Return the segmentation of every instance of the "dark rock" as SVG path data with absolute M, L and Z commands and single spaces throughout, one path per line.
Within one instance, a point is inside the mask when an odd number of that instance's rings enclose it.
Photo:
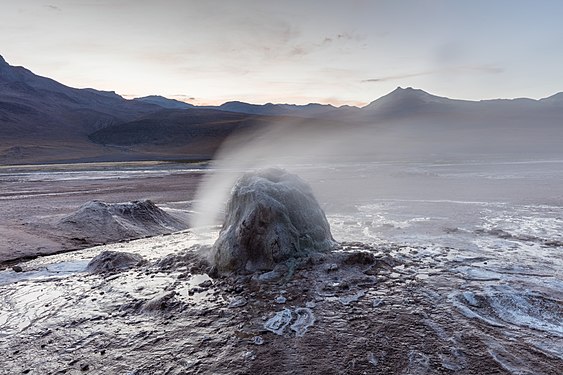
M 212 248 L 212 260 L 220 272 L 271 270 L 279 263 L 292 258 L 302 257 L 312 252 L 328 251 L 335 245 L 324 213 L 316 200 L 310 187 L 297 176 L 280 169 L 265 169 L 243 175 L 237 182 L 227 205 L 225 222 L 218 239 Z
M 17 265 L 16 265 L 12 267 L 12 270 L 15 272 L 23 272 L 23 268 L 21 266 Z
M 146 313 L 161 312 L 165 312 L 173 309 L 181 305 L 181 302 L 177 301 L 175 297 L 177 293 L 174 291 L 170 292 L 159 295 L 144 303 L 141 309 L 142 312 Z
M 211 267 L 205 258 L 210 251 L 210 247 L 205 245 L 195 245 L 180 252 L 181 253 L 170 254 L 162 258 L 155 263 L 157 267 L 163 270 L 172 270 L 188 268 L 188 271 L 193 274 L 200 274 L 205 273 Z
M 219 273 L 217 267 L 213 266 L 208 268 L 207 273 L 210 278 L 214 278 L 214 279 L 219 277 Z
M 208 288 L 212 286 L 213 284 L 214 283 L 210 280 L 206 280 L 197 285 L 202 288 Z
M 238 294 L 239 294 L 243 292 L 244 291 L 244 287 L 241 285 L 237 285 L 236 287 L 235 285 L 234 292 Z
M 271 271 L 269 271 L 262 274 L 258 275 L 255 279 L 261 282 L 268 282 L 278 280 L 280 279 L 289 273 L 289 270 L 287 266 L 283 264 L 279 264 Z
M 351 253 L 344 261 L 345 264 L 352 265 L 370 265 L 375 263 L 376 259 L 374 255 L 374 254 L 363 251 L 359 251 L 357 252 Z
M 338 264 L 334 263 L 330 263 L 328 264 L 327 264 L 323 267 L 327 273 L 330 272 L 337 271 L 339 268 Z
M 236 297 L 238 298 L 233 298 L 230 302 L 228 306 L 230 308 L 236 308 L 245 306 L 248 302 L 246 298 L 242 297 Z
M 87 265 L 86 270 L 91 273 L 100 273 L 120 271 L 134 267 L 143 264 L 144 260 L 142 256 L 135 254 L 125 252 L 107 251 L 103 251 L 91 260 Z

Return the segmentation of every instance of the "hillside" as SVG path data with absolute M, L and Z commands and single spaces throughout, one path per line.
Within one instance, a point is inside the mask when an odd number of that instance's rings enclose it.
M 43 161 L 76 157 L 101 155 L 106 151 L 88 140 L 87 135 L 109 125 L 132 120 L 142 115 L 158 110 L 160 107 L 151 104 L 129 101 L 112 92 L 105 92 L 92 89 L 77 89 L 66 86 L 48 78 L 39 76 L 24 68 L 11 66 L 0 56 L 0 162 L 9 163 Z
M 128 100 L 113 92 L 71 88 L 48 78 L 39 76 L 24 68 L 11 66 L 0 56 L 0 164 L 96 161 L 190 159 L 209 159 L 233 132 L 242 131 L 254 132 L 274 123 L 288 128 L 276 136 L 288 139 L 292 137 L 321 146 L 338 140 L 339 147 L 330 151 L 337 156 L 341 153 L 388 158 L 399 157 L 424 158 L 436 155 L 470 158 L 476 155 L 560 155 L 560 141 L 563 137 L 563 92 L 540 100 L 521 98 L 474 101 L 458 100 L 433 95 L 419 89 L 399 88 L 361 108 L 347 106 L 339 107 L 317 104 L 299 105 L 270 103 L 262 105 L 231 101 L 216 107 L 198 107 L 156 95 Z
M 206 159 L 211 158 L 225 139 L 235 132 L 251 130 L 261 126 L 267 126 L 269 122 L 278 119 L 269 117 L 227 112 L 210 109 L 170 110 L 157 111 L 134 121 L 109 126 L 92 133 L 89 137 L 91 141 L 105 146 L 126 148 L 130 152 L 149 153 L 157 159 L 175 157 L 179 159 L 185 158 Z

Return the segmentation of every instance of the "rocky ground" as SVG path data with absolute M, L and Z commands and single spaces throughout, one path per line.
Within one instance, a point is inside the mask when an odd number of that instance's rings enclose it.
M 68 234 L 52 231 L 59 222 L 92 198 L 115 203 L 149 198 L 172 215 L 190 214 L 193 195 L 202 173 L 183 167 L 159 169 L 146 164 L 133 168 L 112 165 L 109 172 L 90 167 L 83 173 L 78 170 L 41 170 L 0 173 L 3 182 L 0 197 L 4 210 L 0 220 L 0 262 L 20 257 L 18 264 L 5 263 L 0 278 L 0 374 L 420 374 L 563 374 L 563 297 L 561 277 L 560 211 L 556 206 L 473 203 L 454 201 L 380 201 L 328 216 L 339 243 L 332 251 L 284 261 L 272 271 L 221 275 L 207 263 L 210 246 L 219 237 L 216 226 L 199 233 L 188 230 L 136 240 L 90 247 L 92 243 L 73 244 Z M 21 257 L 55 253 L 80 247 L 85 249 L 23 261 Z M 113 258 L 110 250 L 134 255 Z M 374 233 L 386 233 L 385 240 L 374 237 Z M 442 218 L 453 215 L 453 223 Z M 420 185 L 400 184 L 409 188 Z
M 219 277 L 202 257 L 208 246 L 194 245 L 193 234 L 184 233 L 101 247 L 23 264 L 21 272 L 3 271 L 4 283 L 45 267 L 52 270 L 48 278 L 32 278 L 0 286 L 2 313 L 0 373 L 9 374 L 261 374 L 503 374 L 560 374 L 563 363 L 557 347 L 562 343 L 561 336 L 512 321 L 498 312 L 484 294 L 469 292 L 455 294 L 458 287 L 472 282 L 433 264 L 443 261 L 428 258 L 423 248 L 388 246 L 373 247 L 359 243 L 343 243 L 331 253 L 318 254 L 279 266 L 273 272 Z M 103 250 L 118 250 L 143 254 L 146 262 L 131 269 L 107 273 L 57 272 L 75 267 L 84 269 L 88 259 Z M 561 299 L 542 298 L 534 306 L 543 309 L 542 316 L 561 321 Z

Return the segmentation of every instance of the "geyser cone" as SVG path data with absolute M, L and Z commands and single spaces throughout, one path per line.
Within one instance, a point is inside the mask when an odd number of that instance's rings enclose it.
M 281 169 L 272 168 L 244 174 L 234 186 L 231 197 L 227 205 L 225 221 L 219 236 L 213 247 L 212 260 L 219 271 L 252 271 L 273 269 L 275 265 L 291 258 L 300 257 L 313 252 L 328 251 L 334 244 L 329 225 L 323 211 L 316 200 L 310 187 L 297 176 Z

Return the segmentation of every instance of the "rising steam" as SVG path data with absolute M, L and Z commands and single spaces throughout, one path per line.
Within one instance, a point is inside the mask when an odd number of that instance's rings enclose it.
M 269 167 L 281 167 L 293 172 L 305 170 L 314 165 L 318 166 L 327 160 L 342 154 L 344 138 L 339 136 L 338 131 L 333 123 L 316 121 L 295 121 L 275 122 L 264 128 L 249 134 L 239 134 L 227 140 L 218 154 L 211 167 L 212 173 L 208 174 L 200 186 L 197 197 L 195 210 L 197 213 L 192 224 L 193 227 L 204 227 L 215 224 L 222 216 L 225 203 L 236 180 L 247 171 Z M 334 150 L 340 150 L 337 154 Z
M 325 209 L 332 204 L 371 202 L 375 199 L 470 200 L 507 199 L 511 193 L 517 198 L 522 194 L 514 185 L 491 184 L 487 181 L 469 180 L 463 182 L 450 176 L 461 165 L 469 172 L 472 164 L 493 170 L 499 162 L 525 160 L 532 154 L 535 158 L 549 158 L 560 152 L 558 129 L 551 118 L 541 118 L 524 110 L 516 117 L 507 117 L 504 107 L 486 106 L 487 112 L 480 111 L 473 102 L 458 102 L 454 110 L 450 103 L 436 103 L 432 101 L 423 105 L 415 101 L 408 110 L 391 100 L 378 107 L 379 115 L 364 112 L 362 116 L 350 115 L 332 119 L 285 119 L 272 122 L 269 126 L 236 135 L 226 141 L 212 164 L 210 173 L 200 186 L 192 226 L 199 227 L 217 224 L 222 217 L 224 206 L 235 181 L 246 171 L 270 167 L 280 167 L 300 176 L 311 185 L 319 202 Z

